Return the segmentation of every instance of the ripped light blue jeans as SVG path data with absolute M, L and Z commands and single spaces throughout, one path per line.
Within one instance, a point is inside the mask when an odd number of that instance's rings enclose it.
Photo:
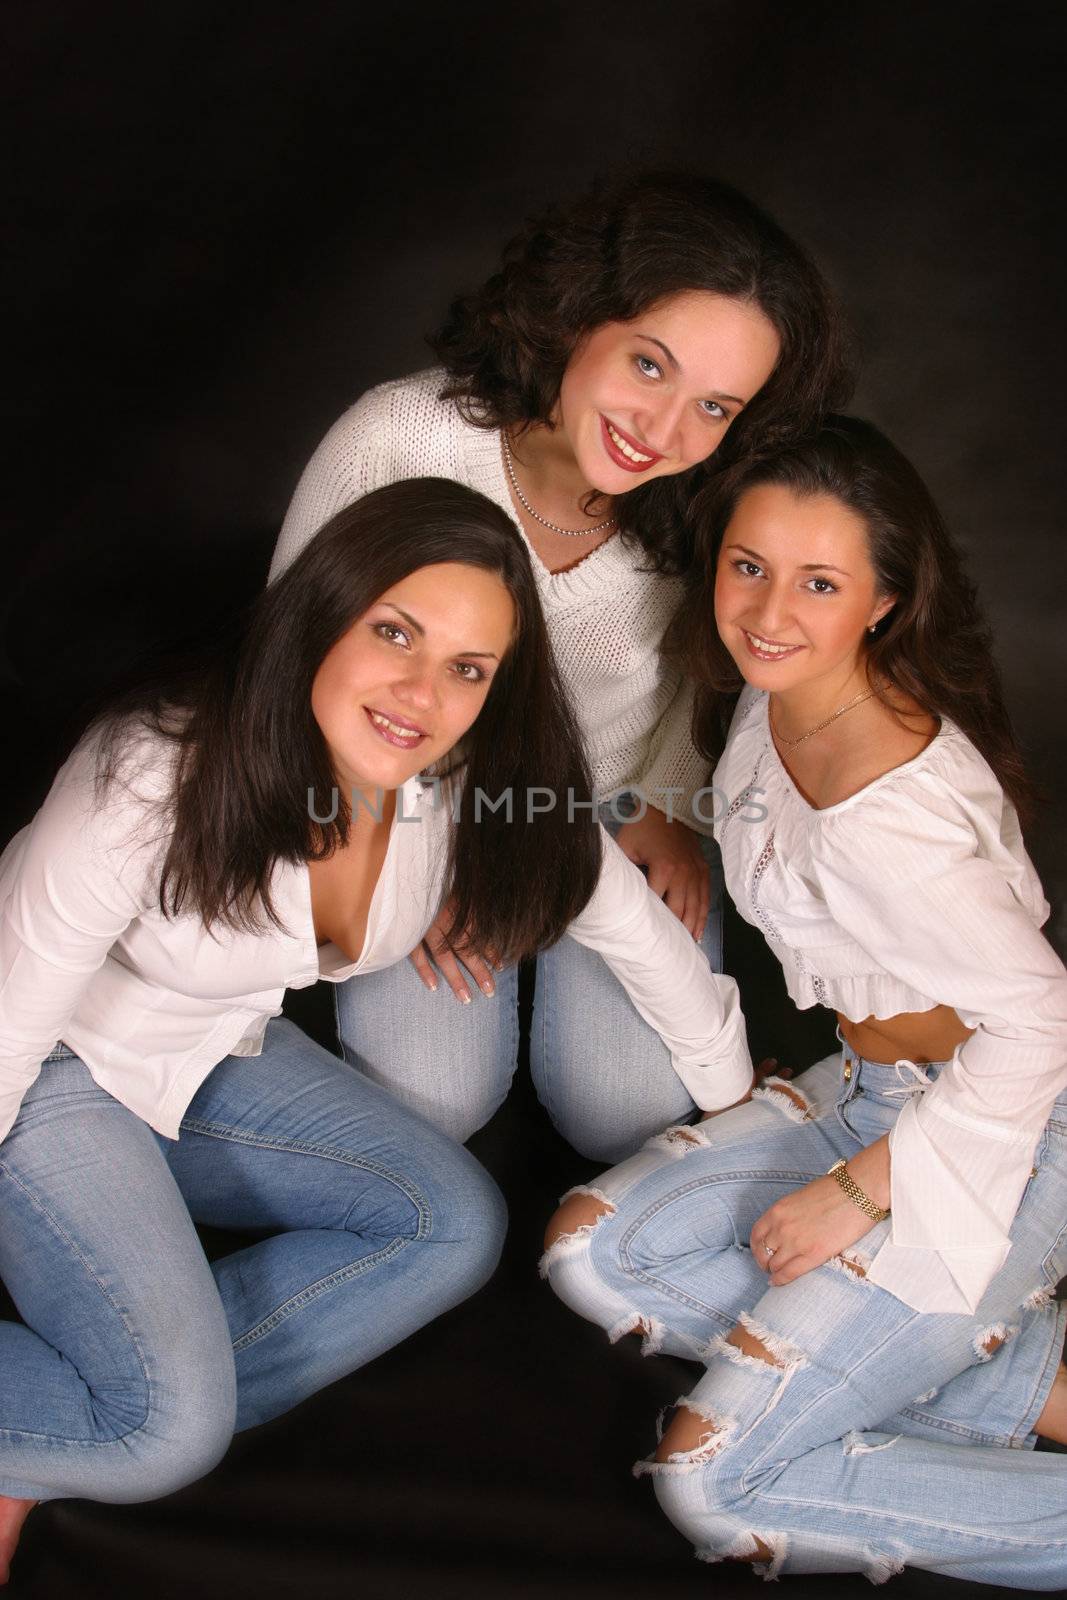
M 910 1074 L 857 1058 L 847 1050 L 822 1061 L 787 1086 L 806 1102 L 803 1110 L 770 1079 L 750 1103 L 692 1128 L 668 1129 L 634 1157 L 576 1192 L 594 1195 L 609 1208 L 597 1222 L 555 1242 L 542 1269 L 560 1298 L 615 1337 L 641 1331 L 647 1349 L 701 1360 L 707 1371 L 683 1402 L 709 1424 L 697 1448 L 635 1469 L 652 1477 L 660 1505 L 707 1562 L 770 1553 L 763 1574 L 861 1572 L 879 1582 L 908 1564 L 963 1579 L 1037 1591 L 1067 1587 L 1067 1459 L 1032 1452 L 1035 1427 L 1060 1365 L 1067 1310 L 1053 1299 L 1056 1284 L 1067 1272 L 1067 1095 L 1054 1108 L 1012 1230 L 1012 1250 L 973 1315 L 920 1313 L 866 1280 L 861 1268 L 887 1235 L 889 1222 L 878 1223 L 846 1256 L 775 1288 L 748 1249 L 749 1229 L 772 1203 L 890 1130 L 906 1092 L 922 1092 Z M 739 1322 L 774 1358 L 760 1361 L 723 1341 Z
M 530 1047 L 530 1071 L 539 1098 L 559 1132 L 576 1150 L 594 1160 L 617 1161 L 632 1153 L 654 1132 L 693 1113 L 694 1105 L 657 1033 L 637 1014 L 623 987 L 599 955 L 566 936 L 538 957 Z M 471 982 L 472 1003 L 460 1004 L 443 980 L 435 994 L 426 989 L 409 960 L 375 973 L 365 974 L 335 987 L 338 1033 L 347 1060 L 457 1141 L 464 1142 L 503 1104 L 516 1070 L 519 1050 L 518 970 L 515 966 L 496 974 L 496 994 L 489 999 Z M 714 840 L 699 839 L 709 870 L 711 901 L 702 947 L 714 972 L 722 969 L 722 868 Z M 614 836 L 633 802 L 621 795 L 616 806 L 602 805 L 600 820 Z

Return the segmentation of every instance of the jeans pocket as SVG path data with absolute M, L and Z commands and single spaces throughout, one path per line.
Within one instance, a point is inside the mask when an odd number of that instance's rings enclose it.
M 900 1101 L 888 1101 L 880 1096 L 868 1094 L 860 1086 L 849 1097 L 839 1099 L 836 1108 L 838 1118 L 846 1130 L 865 1147 L 873 1143 L 890 1132 L 900 1113 Z
M 1063 1224 L 1051 1244 L 1042 1262 L 1042 1270 L 1047 1287 L 1053 1290 L 1067 1278 L 1067 1219 Z
M 1048 1288 L 1055 1289 L 1067 1276 L 1067 1221 L 1047 1253 L 1042 1263 L 1042 1269 Z
M 1045 1284 L 1052 1290 L 1067 1277 L 1067 1138 L 1062 1124 L 1050 1122 L 1043 1132 L 1033 1159 L 1034 1164 L 1020 1200 L 1020 1209 L 1030 1196 L 1034 1184 L 1041 1185 L 1043 1191 L 1039 1202 L 1041 1214 L 1048 1219 L 1050 1227 L 1055 1229 L 1058 1218 L 1063 1220 L 1041 1262 Z M 1046 1186 L 1052 1186 L 1050 1195 Z

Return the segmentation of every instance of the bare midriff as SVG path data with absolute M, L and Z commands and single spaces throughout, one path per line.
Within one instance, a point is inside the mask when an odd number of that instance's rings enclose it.
M 948 1006 L 939 1006 L 927 1011 L 914 1013 L 902 1013 L 886 1019 L 869 1017 L 855 1024 L 837 1013 L 841 1034 L 849 1046 L 857 1055 L 871 1061 L 890 1065 L 905 1058 L 919 1064 L 950 1060 L 956 1048 L 968 1038 L 973 1030 L 964 1026 L 956 1012 Z

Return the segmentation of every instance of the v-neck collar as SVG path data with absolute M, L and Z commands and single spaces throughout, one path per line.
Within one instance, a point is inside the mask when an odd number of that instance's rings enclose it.
M 542 598 L 549 607 L 582 601 L 617 592 L 619 587 L 635 582 L 635 565 L 632 553 L 618 532 L 575 565 L 554 573 L 550 571 L 535 550 L 517 518 L 505 472 L 499 429 L 477 428 L 460 420 L 459 453 L 462 459 L 464 479 L 492 499 L 515 521 L 526 546 Z
M 390 828 L 387 846 L 369 903 L 363 941 L 358 958 L 352 962 L 332 940 L 319 947 L 315 934 L 309 865 L 305 861 L 295 868 L 300 922 L 297 936 L 301 944 L 306 968 L 317 977 L 328 976 L 332 979 L 356 973 L 371 954 L 378 934 L 386 885 L 392 875 L 399 843 L 398 827 L 411 825 L 432 793 L 432 784 L 415 777 L 405 781 L 400 788 Z M 324 965 L 323 958 L 330 951 L 336 952 L 339 960 Z

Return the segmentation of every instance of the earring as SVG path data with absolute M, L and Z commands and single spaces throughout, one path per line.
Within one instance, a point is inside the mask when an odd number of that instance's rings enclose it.
M 867 632 L 873 635 L 876 631 L 877 625 L 876 623 L 868 626 Z

